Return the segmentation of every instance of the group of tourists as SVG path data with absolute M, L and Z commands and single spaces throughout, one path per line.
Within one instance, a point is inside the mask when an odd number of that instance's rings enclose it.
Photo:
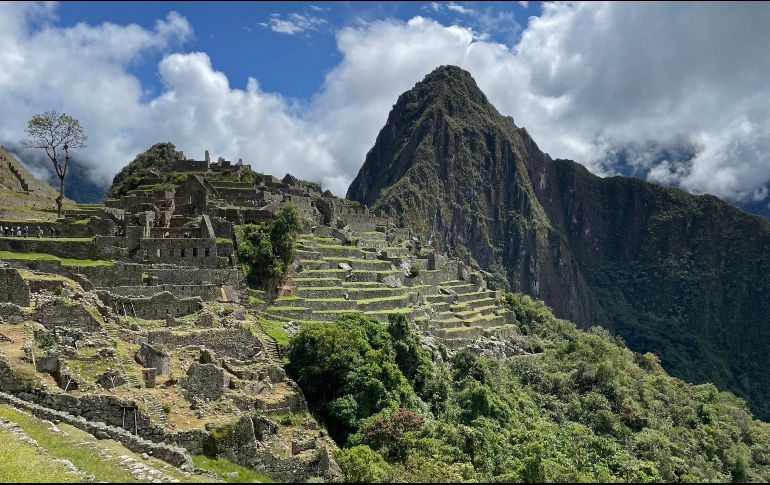
M 24 227 L 18 226 L 14 227 L 10 226 L 0 226 L 0 233 L 6 237 L 29 237 L 30 233 L 30 228 L 26 224 Z M 50 238 L 57 238 L 61 236 L 61 232 L 58 228 L 52 227 L 50 229 Z M 43 229 L 39 226 L 37 226 L 36 237 L 40 238 L 44 237 L 45 233 Z

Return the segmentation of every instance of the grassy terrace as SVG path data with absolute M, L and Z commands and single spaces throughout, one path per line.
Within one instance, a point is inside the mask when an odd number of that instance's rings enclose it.
M 388 265 L 392 264 L 391 261 L 388 261 L 376 259 L 348 258 L 350 257 L 323 257 L 323 261 L 334 261 L 332 262 L 341 261 L 355 263 L 366 263 L 383 264 Z
M 8 251 L 0 251 L 0 259 L 17 260 L 45 260 L 60 261 L 62 265 L 69 266 L 112 266 L 115 264 L 111 261 L 103 260 L 64 258 L 45 253 L 19 253 Z
M 289 341 L 289 336 L 284 327 L 282 322 L 268 319 L 262 317 L 258 317 L 258 324 L 267 335 L 281 345 L 288 345 Z
M 46 241 L 69 242 L 93 242 L 95 237 L 86 237 L 82 238 L 76 237 L 64 237 L 56 238 L 44 237 L 38 238 L 33 234 L 33 228 L 30 229 L 30 236 L 26 237 L 12 236 L 0 236 L 0 239 L 13 240 L 29 240 Z
M 54 482 L 60 478 L 65 481 L 82 481 L 76 476 L 68 480 L 67 474 L 62 474 L 62 469 L 54 459 L 65 459 L 87 474 L 94 475 L 95 481 L 112 482 L 140 482 L 131 472 L 130 464 L 120 461 L 123 456 L 132 458 L 135 463 L 144 463 L 179 481 L 191 481 L 204 482 L 208 481 L 205 477 L 189 475 L 154 458 L 144 459 L 112 440 L 97 440 L 89 434 L 65 424 L 58 425 L 62 432 L 58 433 L 51 430 L 48 424 L 26 413 L 21 412 L 11 407 L 2 405 L 0 409 L 0 416 L 20 426 L 29 437 L 37 441 L 40 449 L 36 450 L 23 447 L 9 446 L 6 440 L 0 448 L 0 457 L 10 449 L 11 457 L 16 456 L 14 451 L 18 451 L 29 460 L 20 467 L 6 467 L 8 462 L 2 460 L 3 465 L 0 469 L 0 479 L 4 482 L 26 482 L 38 480 L 44 482 Z

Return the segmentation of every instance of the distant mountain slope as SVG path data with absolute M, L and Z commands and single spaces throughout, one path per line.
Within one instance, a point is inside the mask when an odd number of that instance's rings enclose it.
M 44 211 L 55 211 L 56 205 L 54 200 L 58 195 L 58 191 L 45 182 L 34 177 L 15 157 L 5 150 L 0 149 L 0 219 L 9 220 L 44 219 L 57 217 L 54 213 Z M 64 204 L 66 209 L 74 207 L 74 202 L 66 198 Z
M 766 377 L 770 353 L 770 224 L 714 197 L 691 194 L 626 177 L 598 178 L 573 161 L 551 159 L 514 120 L 497 112 L 466 71 L 449 65 L 437 69 L 399 98 L 346 197 L 386 211 L 424 234 L 436 246 L 460 253 L 466 250 L 484 267 L 506 278 L 512 288 L 544 299 L 558 315 L 588 326 L 596 322 L 622 335 L 632 349 L 659 353 L 667 370 L 692 382 L 711 381 L 746 398 L 760 418 L 770 419 L 770 382 Z

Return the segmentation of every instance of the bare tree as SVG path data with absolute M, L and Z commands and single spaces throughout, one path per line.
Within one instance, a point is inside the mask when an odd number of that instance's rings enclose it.
M 60 181 L 60 193 L 56 200 L 58 217 L 62 217 L 62 204 L 64 196 L 64 181 L 67 171 L 70 158 L 69 150 L 86 148 L 87 138 L 79 121 L 65 113 L 59 113 L 55 111 L 49 111 L 33 116 L 29 122 L 25 131 L 29 137 L 21 141 L 22 145 L 29 148 L 39 148 L 44 149 L 51 162 Z

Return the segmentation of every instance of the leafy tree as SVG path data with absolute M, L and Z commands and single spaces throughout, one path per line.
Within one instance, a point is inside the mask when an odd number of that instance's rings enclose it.
M 242 263 L 248 267 L 248 280 L 255 284 L 263 284 L 283 277 L 289 265 L 295 257 L 294 246 L 302 225 L 297 209 L 292 205 L 285 205 L 276 214 L 274 218 L 270 223 L 242 225 L 238 227 L 239 235 L 238 255 Z
M 335 456 L 342 470 L 345 481 L 349 483 L 373 483 L 386 481 L 389 475 L 388 470 L 389 467 L 382 457 L 365 445 L 361 445 L 346 449 L 339 450 Z
M 332 324 L 318 323 L 307 324 L 292 338 L 287 369 L 289 374 L 302 388 L 308 400 L 326 422 L 330 434 L 339 442 L 344 443 L 349 435 L 357 430 L 360 421 L 388 408 L 415 405 L 417 400 L 411 387 L 396 363 L 394 353 L 384 326 L 376 320 L 361 314 L 343 316 Z
M 387 326 L 363 315 L 347 315 L 333 324 L 308 324 L 292 339 L 288 369 L 343 450 L 338 454 L 345 481 L 442 482 L 476 481 L 491 482 L 612 482 L 703 481 L 766 482 L 770 477 L 770 425 L 753 420 L 744 402 L 712 385 L 690 385 L 667 375 L 654 355 L 631 353 L 622 341 L 601 330 L 581 331 L 568 322 L 555 318 L 542 302 L 518 294 L 504 297 L 524 334 L 516 337 L 516 344 L 537 354 L 517 355 L 503 361 L 489 359 L 467 350 L 457 351 L 447 364 L 432 363 L 402 316 L 391 316 Z
M 59 113 L 55 111 L 48 111 L 32 117 L 29 121 L 25 133 L 29 137 L 21 141 L 22 145 L 28 148 L 36 148 L 43 149 L 53 165 L 54 170 L 60 182 L 59 196 L 55 199 L 58 217 L 62 217 L 62 207 L 64 195 L 64 183 L 70 160 L 70 150 L 77 149 L 84 149 L 87 145 L 87 138 L 79 121 L 65 113 Z

